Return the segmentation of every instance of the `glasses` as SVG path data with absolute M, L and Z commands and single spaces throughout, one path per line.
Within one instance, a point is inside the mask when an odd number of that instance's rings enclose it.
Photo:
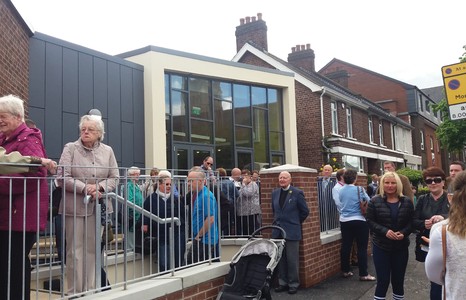
M 212 165 L 214 163 L 206 162 L 207 165 Z
M 434 178 L 429 178 L 425 179 L 425 183 L 427 184 L 431 184 L 435 183 L 437 184 L 441 183 L 443 179 L 440 177 L 436 177 Z

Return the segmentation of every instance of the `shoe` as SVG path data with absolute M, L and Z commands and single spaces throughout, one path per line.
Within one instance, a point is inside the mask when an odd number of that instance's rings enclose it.
M 354 275 L 351 271 L 349 272 L 345 272 L 341 275 L 343 276 L 341 277 L 348 278 Z
M 281 285 L 273 290 L 276 291 L 274 292 L 280 293 L 288 290 L 289 289 L 288 286 Z
M 297 287 L 290 287 L 288 291 L 288 294 L 296 294 L 297 292 Z
M 364 276 L 360 276 L 360 281 L 374 281 L 377 279 L 373 276 L 368 274 L 369 275 Z

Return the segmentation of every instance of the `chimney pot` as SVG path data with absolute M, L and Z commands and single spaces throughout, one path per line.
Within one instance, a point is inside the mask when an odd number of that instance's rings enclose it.
M 246 18 L 246 23 L 250 23 L 251 18 L 249 16 L 247 17 Z
M 306 43 L 306 48 L 307 50 L 311 49 L 311 46 L 309 42 L 307 45 Z
M 240 25 L 244 25 L 245 21 L 244 17 L 243 19 L 242 17 L 240 20 Z
M 301 45 L 301 50 L 304 51 L 305 49 L 305 45 Z
M 293 47 L 291 49 L 293 54 L 296 50 L 296 49 L 297 48 Z
M 258 20 L 262 20 L 262 13 L 257 13 L 257 16 Z
M 252 22 L 255 22 L 256 20 L 256 16 L 253 16 L 252 18 Z
M 300 45 L 296 45 L 296 51 L 300 51 Z

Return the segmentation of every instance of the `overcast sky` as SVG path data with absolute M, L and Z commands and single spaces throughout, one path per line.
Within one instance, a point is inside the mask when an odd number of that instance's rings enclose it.
M 464 1 L 402 0 L 381 1 L 373 0 L 236 0 L 232 1 L 212 0 L 124 0 L 12 0 L 19 12 L 33 30 L 112 55 L 151 45 L 229 60 L 236 54 L 235 30 L 242 18 L 262 13 L 268 28 L 268 52 L 286 60 L 292 46 L 310 43 L 316 55 L 316 70 L 320 69 L 332 59 L 337 58 L 422 88 L 442 85 L 441 66 L 458 63 L 466 41 L 464 30 Z

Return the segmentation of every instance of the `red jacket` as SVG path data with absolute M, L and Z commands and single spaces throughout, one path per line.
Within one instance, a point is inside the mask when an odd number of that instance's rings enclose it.
M 39 230 L 44 230 L 47 221 L 48 199 L 47 171 L 44 167 L 40 167 L 37 172 L 33 172 L 18 174 L 13 174 L 6 176 L 0 178 L 0 230 L 9 230 L 9 220 L 11 220 L 11 231 L 23 231 L 34 232 L 38 231 L 37 225 L 39 216 Z M 23 123 L 16 129 L 8 140 L 0 132 L 0 145 L 6 149 L 6 153 L 17 151 L 26 156 L 46 157 L 45 150 L 42 141 L 42 136 L 40 130 L 35 128 L 29 128 Z M 10 202 L 12 204 L 10 213 Z M 26 220 L 24 225 L 24 216 Z

